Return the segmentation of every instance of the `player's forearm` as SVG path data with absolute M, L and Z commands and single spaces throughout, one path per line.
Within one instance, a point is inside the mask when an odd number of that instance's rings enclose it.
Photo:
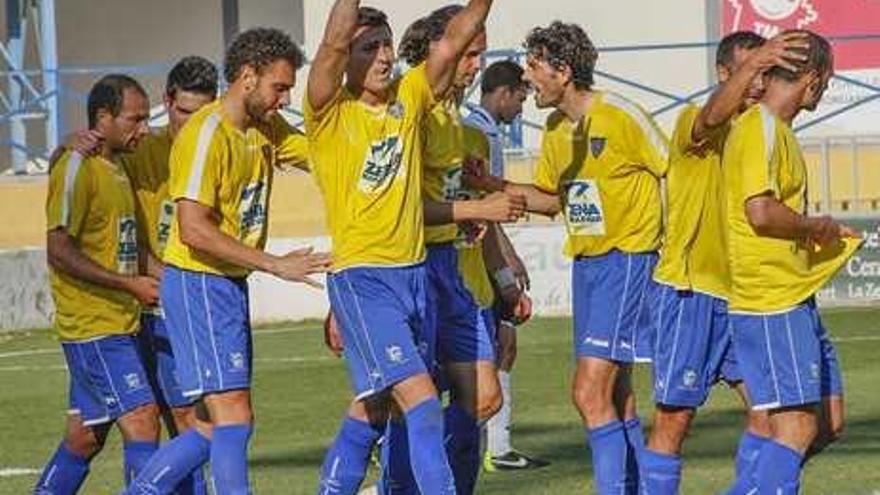
M 313 109 L 318 110 L 322 109 L 336 93 L 342 82 L 344 72 L 349 56 L 350 45 L 356 29 L 360 0 L 337 0 L 332 9 L 324 32 L 324 36 L 319 46 L 309 73 L 308 79 L 307 96 Z
M 483 257 L 487 270 L 492 274 L 507 266 L 499 233 L 501 227 L 495 223 L 490 223 L 482 240 Z
M 467 221 L 473 221 L 484 220 L 482 212 L 480 200 L 461 200 L 449 202 L 441 202 L 428 199 L 423 199 L 425 224 L 429 226 L 435 226 Z
M 770 196 L 763 196 L 749 199 L 746 203 L 745 210 L 747 219 L 756 233 L 761 236 L 789 240 L 803 240 L 808 238 L 811 232 L 811 226 L 809 217 L 798 213 Z
M 526 210 L 530 212 L 553 217 L 561 211 L 561 204 L 558 196 L 544 192 L 531 185 L 511 182 L 505 182 L 503 192 L 510 194 L 521 195 L 526 198 Z
M 181 241 L 192 249 L 216 259 L 253 271 L 273 272 L 275 260 L 274 256 L 261 250 L 246 245 L 234 238 L 224 233 L 214 224 L 205 225 L 200 222 L 181 224 Z
M 748 91 L 752 81 L 758 74 L 758 68 L 748 64 L 741 69 L 735 72 L 729 80 L 719 86 L 702 109 L 695 122 L 692 131 L 692 139 L 694 143 L 700 143 L 706 140 L 713 131 L 727 123 L 740 109 Z
M 144 260 L 142 272 L 149 276 L 157 279 L 161 279 L 164 268 L 164 264 L 148 249 L 144 249 L 144 254 L 142 255 Z
M 49 266 L 75 279 L 87 282 L 91 284 L 115 290 L 128 290 L 129 277 L 106 269 L 81 252 L 70 237 L 62 231 L 51 231 L 47 237 L 47 255 Z

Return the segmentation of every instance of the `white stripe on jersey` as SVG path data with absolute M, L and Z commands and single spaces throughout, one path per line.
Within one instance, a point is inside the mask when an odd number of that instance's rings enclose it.
M 198 199 L 201 187 L 201 183 L 208 151 L 215 131 L 221 120 L 221 115 L 219 109 L 206 118 L 201 127 L 199 132 L 196 151 L 187 187 L 186 198 L 194 200 Z
M 768 169 L 768 177 L 770 181 L 769 187 L 773 191 L 778 191 L 778 177 L 776 172 L 772 166 L 773 155 L 775 150 L 776 124 L 776 120 L 772 113 L 761 103 L 759 106 L 761 116 L 766 156 L 766 161 Z
M 62 198 L 61 223 L 64 227 L 69 226 L 70 214 L 70 207 L 74 190 L 76 179 L 83 159 L 82 155 L 77 152 L 72 152 L 68 160 L 67 167 L 64 179 L 64 192 Z

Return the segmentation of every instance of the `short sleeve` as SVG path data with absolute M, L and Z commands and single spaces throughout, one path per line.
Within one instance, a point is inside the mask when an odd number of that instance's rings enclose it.
M 427 76 L 427 63 L 422 63 L 412 68 L 405 73 L 400 80 L 397 94 L 398 98 L 409 111 L 413 112 L 413 116 L 421 115 L 431 109 L 436 103 L 433 91 Z
M 88 211 L 92 189 L 89 175 L 83 163 L 84 159 L 80 154 L 74 152 L 66 154 L 53 168 L 50 174 L 46 207 L 47 219 L 47 230 L 53 230 L 59 228 L 65 229 L 69 235 L 76 237 L 80 234 Z
M 769 192 L 778 193 L 778 168 L 773 166 L 773 153 L 775 145 L 776 125 L 775 118 L 761 107 L 758 108 L 741 121 L 740 125 L 736 126 L 728 139 L 732 139 L 731 145 L 738 153 L 734 156 L 730 157 L 739 169 L 743 195 L 745 199 L 765 194 Z
M 308 169 L 308 151 L 309 153 L 308 141 L 304 133 L 291 125 L 280 116 L 276 116 L 271 122 L 271 135 L 276 161 L 276 165 L 282 168 L 296 167 L 306 170 Z
M 170 176 L 168 189 L 170 198 L 174 201 L 185 199 L 194 201 L 209 207 L 216 207 L 221 172 L 226 155 L 225 150 L 226 145 L 218 130 L 222 119 L 218 112 L 208 116 L 201 125 L 184 127 L 172 146 L 171 155 L 169 160 Z

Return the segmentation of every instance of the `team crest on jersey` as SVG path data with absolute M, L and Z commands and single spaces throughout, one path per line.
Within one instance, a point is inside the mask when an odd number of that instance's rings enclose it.
M 389 136 L 388 138 L 373 143 L 367 153 L 362 174 L 359 183 L 359 188 L 362 192 L 370 194 L 382 191 L 399 175 L 402 159 L 402 140 L 397 136 Z
M 600 157 L 606 146 L 607 140 L 605 137 L 590 137 L 589 142 L 590 151 L 593 157 L 597 159 Z
M 134 216 L 124 216 L 119 219 L 117 237 L 117 263 L 118 273 L 128 275 L 135 275 L 138 271 L 137 225 Z

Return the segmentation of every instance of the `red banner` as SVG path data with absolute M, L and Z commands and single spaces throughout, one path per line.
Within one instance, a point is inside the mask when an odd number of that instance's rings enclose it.
M 741 30 L 751 30 L 769 38 L 785 29 L 807 29 L 827 37 L 869 35 L 880 35 L 880 0 L 720 0 L 722 4 L 722 35 Z M 842 70 L 880 68 L 880 40 L 834 41 L 835 69 Z

